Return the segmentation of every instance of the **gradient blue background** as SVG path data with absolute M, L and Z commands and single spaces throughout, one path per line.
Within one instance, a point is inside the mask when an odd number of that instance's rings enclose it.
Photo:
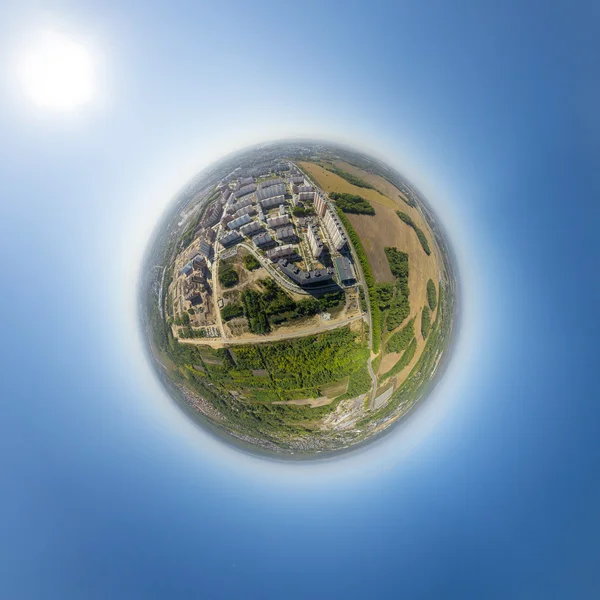
M 36 2 L 7 3 L 0 10 L 1 89 L 0 120 L 0 226 L 2 345 L 0 351 L 0 598 L 468 598 L 600 598 L 600 399 L 598 391 L 598 228 L 600 109 L 598 4 L 530 2 L 219 2 L 215 3 L 73 2 L 62 0 L 42 6 Z M 311 464 L 283 464 L 259 460 L 225 447 L 197 428 L 165 395 L 144 356 L 137 326 L 135 287 L 144 244 L 167 203 L 193 174 L 221 155 L 250 143 L 289 136 L 317 137 L 348 142 L 396 165 L 429 197 L 455 248 L 461 274 L 463 320 L 453 360 L 443 381 L 422 409 L 382 442 L 341 460 Z M 15 82 L 13 69 L 22 40 L 48 26 L 82 36 L 98 59 L 99 94 L 94 105 L 63 116 L 34 109 Z

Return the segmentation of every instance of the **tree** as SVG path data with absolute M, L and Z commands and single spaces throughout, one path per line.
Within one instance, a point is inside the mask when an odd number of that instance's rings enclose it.
M 425 305 L 422 311 L 421 320 L 421 331 L 423 339 L 426 339 L 430 331 L 431 324 L 430 319 L 430 310 L 428 305 Z
M 436 288 L 434 283 L 430 278 L 427 283 L 427 295 L 429 307 L 432 311 L 436 308 L 437 301 L 436 294 Z
M 245 268 L 250 271 L 252 271 L 260 267 L 261 265 L 257 258 L 253 255 L 252 254 L 248 254 L 246 255 L 245 255 L 243 260 Z

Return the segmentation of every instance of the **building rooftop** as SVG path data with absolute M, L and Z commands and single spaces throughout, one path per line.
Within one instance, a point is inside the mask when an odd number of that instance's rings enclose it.
M 252 221 L 251 217 L 247 214 L 245 214 L 233 220 L 227 224 L 228 228 L 232 230 L 235 229 Z
M 286 191 L 286 184 L 277 184 L 257 191 L 257 196 L 258 200 L 265 200 L 272 197 L 276 196 L 285 195 Z
M 278 239 L 282 240 L 283 239 L 289 239 L 296 236 L 293 226 L 286 226 L 279 229 L 278 228 L 277 235 Z
M 255 191 L 256 189 L 256 185 L 254 184 L 249 184 L 251 185 L 246 185 L 240 188 L 238 191 L 234 192 L 233 196 L 236 198 L 239 198 Z
M 355 274 L 353 266 L 351 262 L 344 256 L 339 256 L 334 259 L 335 264 L 338 275 L 341 281 L 349 281 L 355 279 Z
M 244 238 L 240 235 L 237 231 L 233 231 L 228 233 L 220 238 L 220 243 L 225 247 L 232 245 L 239 242 Z
M 254 236 L 252 239 L 253 243 L 258 247 L 274 243 L 274 241 L 272 237 L 268 233 L 265 233 Z
M 305 271 L 300 269 L 296 266 L 284 259 L 280 259 L 278 264 L 282 271 L 296 283 L 303 287 L 307 287 L 323 285 L 329 283 L 333 278 L 333 269 L 330 268 L 318 269 L 310 271 Z
M 264 189 L 274 185 L 283 184 L 285 183 L 283 179 L 279 178 L 276 178 L 264 181 L 259 184 L 259 189 Z

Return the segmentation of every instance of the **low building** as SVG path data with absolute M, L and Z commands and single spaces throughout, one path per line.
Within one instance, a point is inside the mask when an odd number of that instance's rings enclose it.
M 197 305 L 202 303 L 202 297 L 200 291 L 196 290 L 193 290 L 186 294 L 185 299 L 191 303 L 193 305 Z
M 330 284 L 333 278 L 333 269 L 331 268 L 318 269 L 310 271 L 305 271 L 300 269 L 296 266 L 285 259 L 280 259 L 278 264 L 284 274 L 301 287 L 315 287 Z
M 179 273 L 182 275 L 188 276 L 192 274 L 193 270 L 193 266 L 191 262 L 189 262 L 180 269 Z
M 209 259 L 212 255 L 213 248 L 211 243 L 206 240 L 203 240 L 199 242 L 198 252 L 207 259 Z
M 193 258 L 191 262 L 192 265 L 194 269 L 204 269 L 206 266 L 206 258 L 200 254 L 196 254 Z
M 347 257 L 343 256 L 339 256 L 334 259 L 334 261 L 338 277 L 343 284 L 348 285 L 354 283 L 356 279 L 354 268 L 352 263 Z

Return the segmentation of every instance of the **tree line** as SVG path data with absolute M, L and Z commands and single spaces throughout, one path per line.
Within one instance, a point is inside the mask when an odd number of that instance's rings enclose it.
M 428 241 L 425 235 L 421 229 L 415 224 L 413 220 L 409 215 L 405 213 L 400 211 L 396 211 L 396 213 L 400 219 L 408 225 L 413 228 L 416 233 L 420 243 L 423 249 L 427 255 L 431 255 L 431 250 L 429 246 Z
M 376 189 L 372 185 L 368 183 L 361 178 L 346 171 L 340 169 L 334 166 L 326 166 L 327 170 L 337 175 L 350 183 L 355 186 L 367 189 Z
M 361 265 L 369 297 L 371 312 L 371 322 L 373 342 L 373 351 L 376 355 L 380 350 L 381 327 L 381 314 L 378 303 L 375 279 L 372 273 L 365 250 L 359 237 L 346 216 L 340 208 L 336 206 L 337 213 L 345 228 Z
M 360 196 L 346 193 L 330 192 L 329 197 L 335 201 L 338 207 L 346 213 L 358 214 L 375 215 L 375 211 L 372 205 L 364 198 Z
M 427 297 L 429 306 L 432 311 L 435 310 L 437 302 L 436 293 L 436 288 L 434 283 L 430 278 L 427 283 Z

